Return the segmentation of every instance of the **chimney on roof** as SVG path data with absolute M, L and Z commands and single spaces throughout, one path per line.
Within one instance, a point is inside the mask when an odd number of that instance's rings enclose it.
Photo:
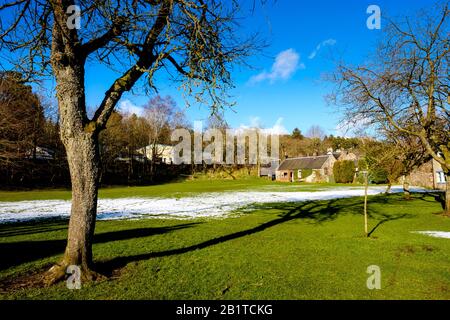
M 284 158 L 287 159 L 288 159 L 288 155 L 286 151 L 284 154 Z

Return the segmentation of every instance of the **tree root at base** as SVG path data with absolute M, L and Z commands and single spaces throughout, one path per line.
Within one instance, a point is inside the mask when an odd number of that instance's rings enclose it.
M 59 263 L 61 264 L 56 264 L 51 267 L 43 276 L 43 284 L 46 286 L 50 286 L 68 278 L 72 274 L 68 270 L 70 265 L 66 263 Z M 106 280 L 107 278 L 106 276 L 99 273 L 86 266 L 78 266 L 80 269 L 80 273 L 79 275 L 81 283 Z

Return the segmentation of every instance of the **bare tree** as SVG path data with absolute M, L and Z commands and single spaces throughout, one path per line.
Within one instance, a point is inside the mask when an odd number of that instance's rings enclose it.
M 338 85 L 334 98 L 344 106 L 344 118 L 358 120 L 365 119 L 367 124 L 395 134 L 405 134 L 419 139 L 427 153 L 441 165 L 447 179 L 446 204 L 446 212 L 450 214 L 450 126 L 449 95 L 450 78 L 449 74 L 450 42 L 448 1 L 434 6 L 431 12 L 423 12 L 413 21 L 407 18 L 403 21 L 395 22 L 390 21 L 384 37 L 372 59 L 365 65 L 357 66 L 339 65 L 333 79 Z
M 129 161 L 128 164 L 128 184 L 131 181 L 134 174 L 134 162 L 136 154 L 136 150 L 145 147 L 148 143 L 148 137 L 149 127 L 148 123 L 144 117 L 138 117 L 135 113 L 130 115 L 125 115 L 122 121 L 123 123 L 123 130 L 125 134 L 125 142 L 127 157 Z
M 100 133 L 99 137 L 99 141 L 101 164 L 101 169 L 100 182 L 104 182 L 104 177 L 107 176 L 108 169 L 114 166 L 117 158 L 121 156 L 124 151 L 127 144 L 130 138 L 127 134 L 128 128 L 125 128 L 124 118 L 119 112 L 114 111 L 109 118 L 105 129 Z
M 155 168 L 155 163 L 165 150 L 157 145 L 169 141 L 170 134 L 170 130 L 178 124 L 176 123 L 182 120 L 182 112 L 177 109 L 175 101 L 170 96 L 162 97 L 158 95 L 151 99 L 144 107 L 144 116 L 149 126 L 148 135 L 148 145 L 151 154 L 150 159 L 151 160 L 150 167 L 150 176 L 153 180 Z M 145 154 L 147 154 L 147 150 L 145 150 Z
M 99 275 L 92 270 L 92 242 L 96 220 L 99 170 L 99 158 L 98 137 L 123 94 L 133 88 L 145 74 L 148 86 L 155 88 L 154 76 L 157 71 L 164 71 L 172 80 L 179 81 L 187 96 L 214 108 L 226 105 L 228 100 L 227 90 L 233 86 L 230 76 L 230 65 L 243 60 L 242 58 L 252 53 L 255 47 L 254 37 L 241 42 L 235 31 L 239 6 L 236 0 L 231 3 L 212 0 L 124 0 L 106 1 L 40 0 L 7 0 L 0 4 L 2 18 L 0 30 L 0 45 L 2 57 L 27 74 L 29 79 L 50 73 L 55 80 L 60 119 L 60 135 L 66 150 L 72 180 L 72 204 L 67 245 L 63 259 L 48 271 L 46 279 L 50 283 L 63 277 L 69 264 L 81 266 L 83 279 L 93 279 Z M 115 69 L 118 73 L 92 117 L 88 117 L 85 100 L 85 69 L 87 60 Z M 80 10 L 81 22 L 78 26 L 76 3 Z
M 318 125 L 312 125 L 308 130 L 305 136 L 309 138 L 308 143 L 308 154 L 316 155 L 320 154 L 323 148 L 323 140 L 325 137 L 325 133 L 323 129 Z
M 217 129 L 221 130 L 223 134 L 225 134 L 225 130 L 230 128 L 225 118 L 225 116 L 224 112 L 220 110 L 211 114 L 210 114 L 207 120 L 207 126 L 206 124 L 207 129 Z
M 306 134 L 307 137 L 312 139 L 316 138 L 321 140 L 325 137 L 325 133 L 323 129 L 318 125 L 312 125 L 308 130 Z
M 420 141 L 417 137 L 404 134 L 398 134 L 386 133 L 388 141 L 367 140 L 362 146 L 362 150 L 365 154 L 365 158 L 370 170 L 382 170 L 386 175 L 388 184 L 386 194 L 390 191 L 392 184 L 396 183 L 403 175 L 403 186 L 405 199 L 410 199 L 409 183 L 407 177 L 413 170 L 432 158 L 427 154 Z

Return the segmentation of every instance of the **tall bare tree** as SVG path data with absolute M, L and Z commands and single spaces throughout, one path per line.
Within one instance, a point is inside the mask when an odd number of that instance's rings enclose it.
M 170 130 L 176 126 L 176 121 L 181 119 L 182 112 L 177 109 L 175 101 L 170 96 L 162 97 L 158 95 L 151 99 L 144 107 L 144 116 L 149 126 L 148 135 L 148 145 L 151 156 L 150 157 L 151 162 L 150 165 L 150 176 L 153 181 L 155 170 L 155 163 L 165 150 L 157 146 L 163 142 L 166 142 L 170 140 Z
M 420 141 L 417 137 L 404 134 L 398 134 L 394 135 L 390 133 L 386 133 L 387 141 L 368 140 L 360 146 L 365 155 L 365 159 L 370 171 L 382 171 L 386 174 L 386 178 L 388 183 L 386 194 L 390 191 L 392 184 L 397 183 L 402 176 L 404 177 L 403 184 L 404 194 L 406 199 L 410 198 L 408 175 L 416 168 L 423 164 L 431 158 L 426 152 Z
M 322 140 L 325 136 L 325 131 L 318 125 L 312 125 L 308 130 L 306 134 L 307 137 L 313 139 L 318 139 Z
M 148 123 L 145 118 L 139 117 L 134 113 L 130 115 L 125 115 L 122 121 L 123 126 L 123 130 L 125 134 L 125 141 L 127 158 L 129 159 L 128 172 L 128 183 L 133 180 L 135 164 L 135 157 L 137 154 L 137 150 L 144 147 L 148 144 L 148 137 L 149 127 Z
M 315 155 L 319 155 L 323 149 L 323 140 L 325 136 L 325 131 L 318 125 L 312 125 L 308 130 L 305 136 L 309 138 L 308 153 L 308 154 Z
M 132 89 L 145 74 L 148 86 L 155 88 L 154 75 L 159 71 L 166 72 L 169 78 L 179 81 L 187 96 L 215 108 L 225 105 L 228 101 L 227 89 L 231 88 L 230 66 L 253 52 L 255 41 L 254 36 L 242 41 L 235 31 L 237 24 L 236 15 L 240 6 L 237 1 L 227 2 L 212 0 L 124 0 L 102 1 L 47 0 L 7 0 L 0 3 L 1 18 L 0 37 L 1 55 L 31 78 L 49 73 L 55 80 L 60 119 L 60 135 L 66 150 L 72 180 L 72 203 L 67 245 L 63 259 L 49 270 L 47 277 L 48 283 L 64 277 L 67 265 L 80 265 L 84 279 L 93 279 L 98 275 L 93 271 L 92 246 L 97 209 L 99 166 L 98 137 L 123 94 Z M 106 92 L 93 117 L 89 118 L 86 111 L 85 82 L 85 70 L 87 61 L 111 67 L 119 74 Z
M 447 179 L 446 198 L 446 212 L 450 214 L 450 119 L 449 98 L 450 76 L 449 69 L 450 47 L 449 2 L 445 1 L 437 4 L 428 12 L 420 12 L 414 20 L 407 18 L 396 22 L 390 21 L 385 28 L 384 37 L 370 61 L 360 66 L 339 65 L 333 79 L 338 85 L 334 96 L 344 107 L 344 118 L 359 121 L 364 120 L 368 125 L 372 125 L 388 132 L 413 136 L 419 139 L 428 154 L 438 162 L 442 167 Z

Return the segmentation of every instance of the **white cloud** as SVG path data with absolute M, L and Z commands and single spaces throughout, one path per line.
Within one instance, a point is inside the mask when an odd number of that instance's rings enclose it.
M 335 45 L 337 41 L 334 39 L 328 39 L 323 41 L 317 45 L 315 50 L 308 56 L 308 59 L 314 59 L 320 49 L 325 46 L 331 46 Z
M 237 130 L 242 130 L 258 128 L 262 129 L 263 132 L 267 134 L 276 134 L 280 135 L 284 134 L 288 134 L 288 130 L 284 127 L 283 122 L 284 119 L 281 117 L 278 118 L 273 126 L 269 127 L 264 127 L 260 118 L 258 117 L 250 117 L 250 124 L 248 125 L 241 124 Z
M 262 127 L 262 123 L 260 117 L 256 117 L 252 116 L 254 117 L 250 117 L 250 123 L 249 127 L 254 128 L 260 128 Z
M 284 134 L 288 134 L 288 132 L 286 128 L 284 127 L 283 122 L 284 119 L 281 117 L 279 118 L 278 118 L 275 124 L 270 128 L 266 128 L 265 131 L 268 134 L 276 134 L 280 135 Z
M 124 100 L 119 103 L 118 110 L 122 113 L 126 115 L 130 115 L 135 114 L 138 116 L 142 116 L 143 114 L 143 108 L 136 105 L 131 102 L 131 101 L 127 99 L 125 100 Z
M 304 69 L 305 65 L 300 62 L 300 55 L 293 49 L 288 49 L 281 52 L 277 55 L 273 64 L 270 72 L 264 71 L 259 74 L 252 77 L 249 82 L 252 83 L 257 83 L 262 81 L 269 80 L 271 84 L 279 80 L 287 80 L 294 74 L 297 69 Z

